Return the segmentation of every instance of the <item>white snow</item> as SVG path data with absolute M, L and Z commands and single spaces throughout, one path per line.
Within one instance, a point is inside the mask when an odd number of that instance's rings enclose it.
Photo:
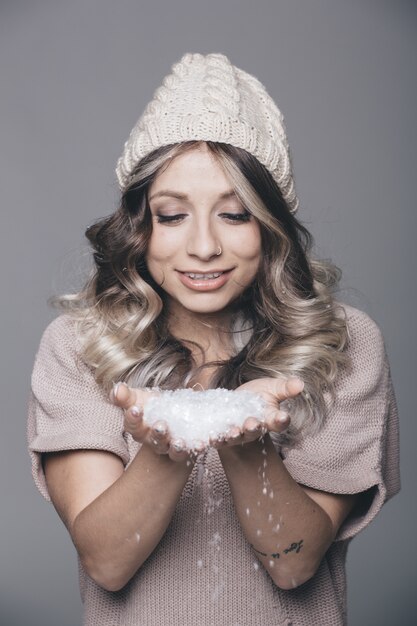
M 234 391 L 220 388 L 204 391 L 196 391 L 189 389 L 167 390 L 159 391 L 159 394 L 149 398 L 144 407 L 144 420 L 147 424 L 151 425 L 160 420 L 166 420 L 172 439 L 182 439 L 188 448 L 194 449 L 199 441 L 208 446 L 211 439 L 217 439 L 225 435 L 230 428 L 234 426 L 241 427 L 248 417 L 254 417 L 262 420 L 265 412 L 265 402 L 261 395 L 246 391 Z

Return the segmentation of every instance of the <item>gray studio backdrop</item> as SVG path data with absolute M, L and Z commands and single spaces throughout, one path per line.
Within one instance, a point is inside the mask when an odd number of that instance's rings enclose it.
M 260 78 L 284 112 L 293 154 L 297 186 L 301 201 L 300 216 L 316 237 L 317 253 L 332 258 L 344 271 L 342 298 L 370 313 L 384 331 L 402 420 L 402 491 L 351 545 L 348 558 L 350 626 L 412 625 L 416 575 L 414 527 L 416 519 L 415 476 L 415 323 L 416 213 L 414 192 L 416 135 L 416 4 L 399 0 L 206 0 L 146 1 L 132 0 L 2 0 L 0 4 L 0 130 L 2 323 L 1 327 L 2 385 L 0 587 L 0 622 L 6 626 L 78 626 L 81 618 L 75 551 L 52 506 L 43 501 L 32 484 L 25 440 L 26 403 L 33 360 L 42 331 L 54 314 L 45 304 L 49 295 L 77 287 L 87 263 L 83 232 L 93 220 L 112 211 L 118 198 L 114 167 L 130 129 L 173 62 L 185 52 L 225 52 L 235 64 Z

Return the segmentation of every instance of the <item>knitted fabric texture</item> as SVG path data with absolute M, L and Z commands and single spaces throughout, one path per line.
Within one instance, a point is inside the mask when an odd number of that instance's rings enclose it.
M 398 440 L 398 416 L 383 339 L 377 325 L 364 313 L 345 305 L 350 338 L 348 350 L 353 365 L 341 371 L 337 381 L 335 402 L 322 430 L 312 437 L 306 437 L 298 448 L 278 450 L 289 472 L 299 484 L 333 493 L 349 494 L 364 492 L 360 503 L 343 524 L 313 578 L 296 589 L 285 591 L 278 588 L 257 560 L 240 527 L 227 480 L 216 450 L 211 450 L 193 470 L 162 540 L 131 580 L 120 592 L 108 592 L 101 588 L 80 568 L 80 586 L 84 607 L 84 626 L 202 626 L 241 624 L 247 626 L 340 626 L 346 623 L 346 592 L 345 559 L 350 539 L 373 520 L 385 502 L 399 491 Z M 60 450 L 91 449 L 107 450 L 120 457 L 125 465 L 131 463 L 140 446 L 123 431 L 123 412 L 111 403 L 80 356 L 74 321 L 65 315 L 56 319 L 44 333 L 34 367 L 28 425 L 29 446 L 35 482 L 45 498 L 49 499 L 40 453 Z
M 121 190 L 125 190 L 139 160 L 158 147 L 193 140 L 223 142 L 244 149 L 256 157 L 270 172 L 277 183 L 290 210 L 295 213 L 299 203 L 295 192 L 290 152 L 282 114 L 259 80 L 233 65 L 225 55 L 218 53 L 204 55 L 197 53 L 187 53 L 172 68 L 172 73 L 164 78 L 162 84 L 155 92 L 153 98 L 132 130 L 117 165 L 116 172 Z

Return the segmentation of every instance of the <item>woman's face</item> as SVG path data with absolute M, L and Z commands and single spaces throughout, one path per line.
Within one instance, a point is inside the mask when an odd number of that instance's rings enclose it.
M 253 280 L 259 267 L 261 256 L 261 238 L 259 225 L 255 218 L 247 213 L 235 194 L 230 181 L 204 143 L 195 148 L 174 158 L 167 168 L 157 176 L 150 187 L 148 196 L 152 217 L 152 232 L 146 256 L 148 269 L 153 278 L 167 294 L 170 311 L 180 313 L 181 309 L 198 314 L 222 312 L 240 296 Z

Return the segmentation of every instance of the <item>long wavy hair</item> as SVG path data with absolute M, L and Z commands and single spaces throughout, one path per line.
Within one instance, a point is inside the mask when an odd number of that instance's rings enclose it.
M 229 326 L 234 353 L 229 360 L 206 363 L 198 367 L 188 345 L 169 333 L 164 291 L 154 282 L 147 269 L 145 257 L 152 229 L 151 215 L 148 200 L 148 189 L 157 176 L 176 156 L 198 146 L 198 140 L 157 148 L 139 162 L 115 212 L 90 226 L 86 235 L 94 251 L 95 268 L 85 287 L 79 293 L 58 297 L 55 303 L 76 317 L 83 358 L 93 370 L 98 383 L 109 390 L 114 382 L 123 380 L 134 386 L 168 389 L 186 387 L 202 368 L 217 365 L 209 387 L 234 389 L 245 382 L 262 377 L 298 376 L 306 383 L 303 392 L 291 402 L 291 424 L 280 442 L 294 445 L 306 427 L 310 433 L 318 430 L 325 419 L 339 367 L 347 364 L 347 328 L 343 310 L 333 298 L 341 273 L 331 262 L 314 259 L 311 253 L 312 239 L 310 234 L 291 213 L 269 171 L 253 156 L 242 149 L 224 143 L 204 142 L 227 174 L 240 201 L 259 223 L 263 251 L 261 264 L 254 280 L 235 304 L 235 314 Z

